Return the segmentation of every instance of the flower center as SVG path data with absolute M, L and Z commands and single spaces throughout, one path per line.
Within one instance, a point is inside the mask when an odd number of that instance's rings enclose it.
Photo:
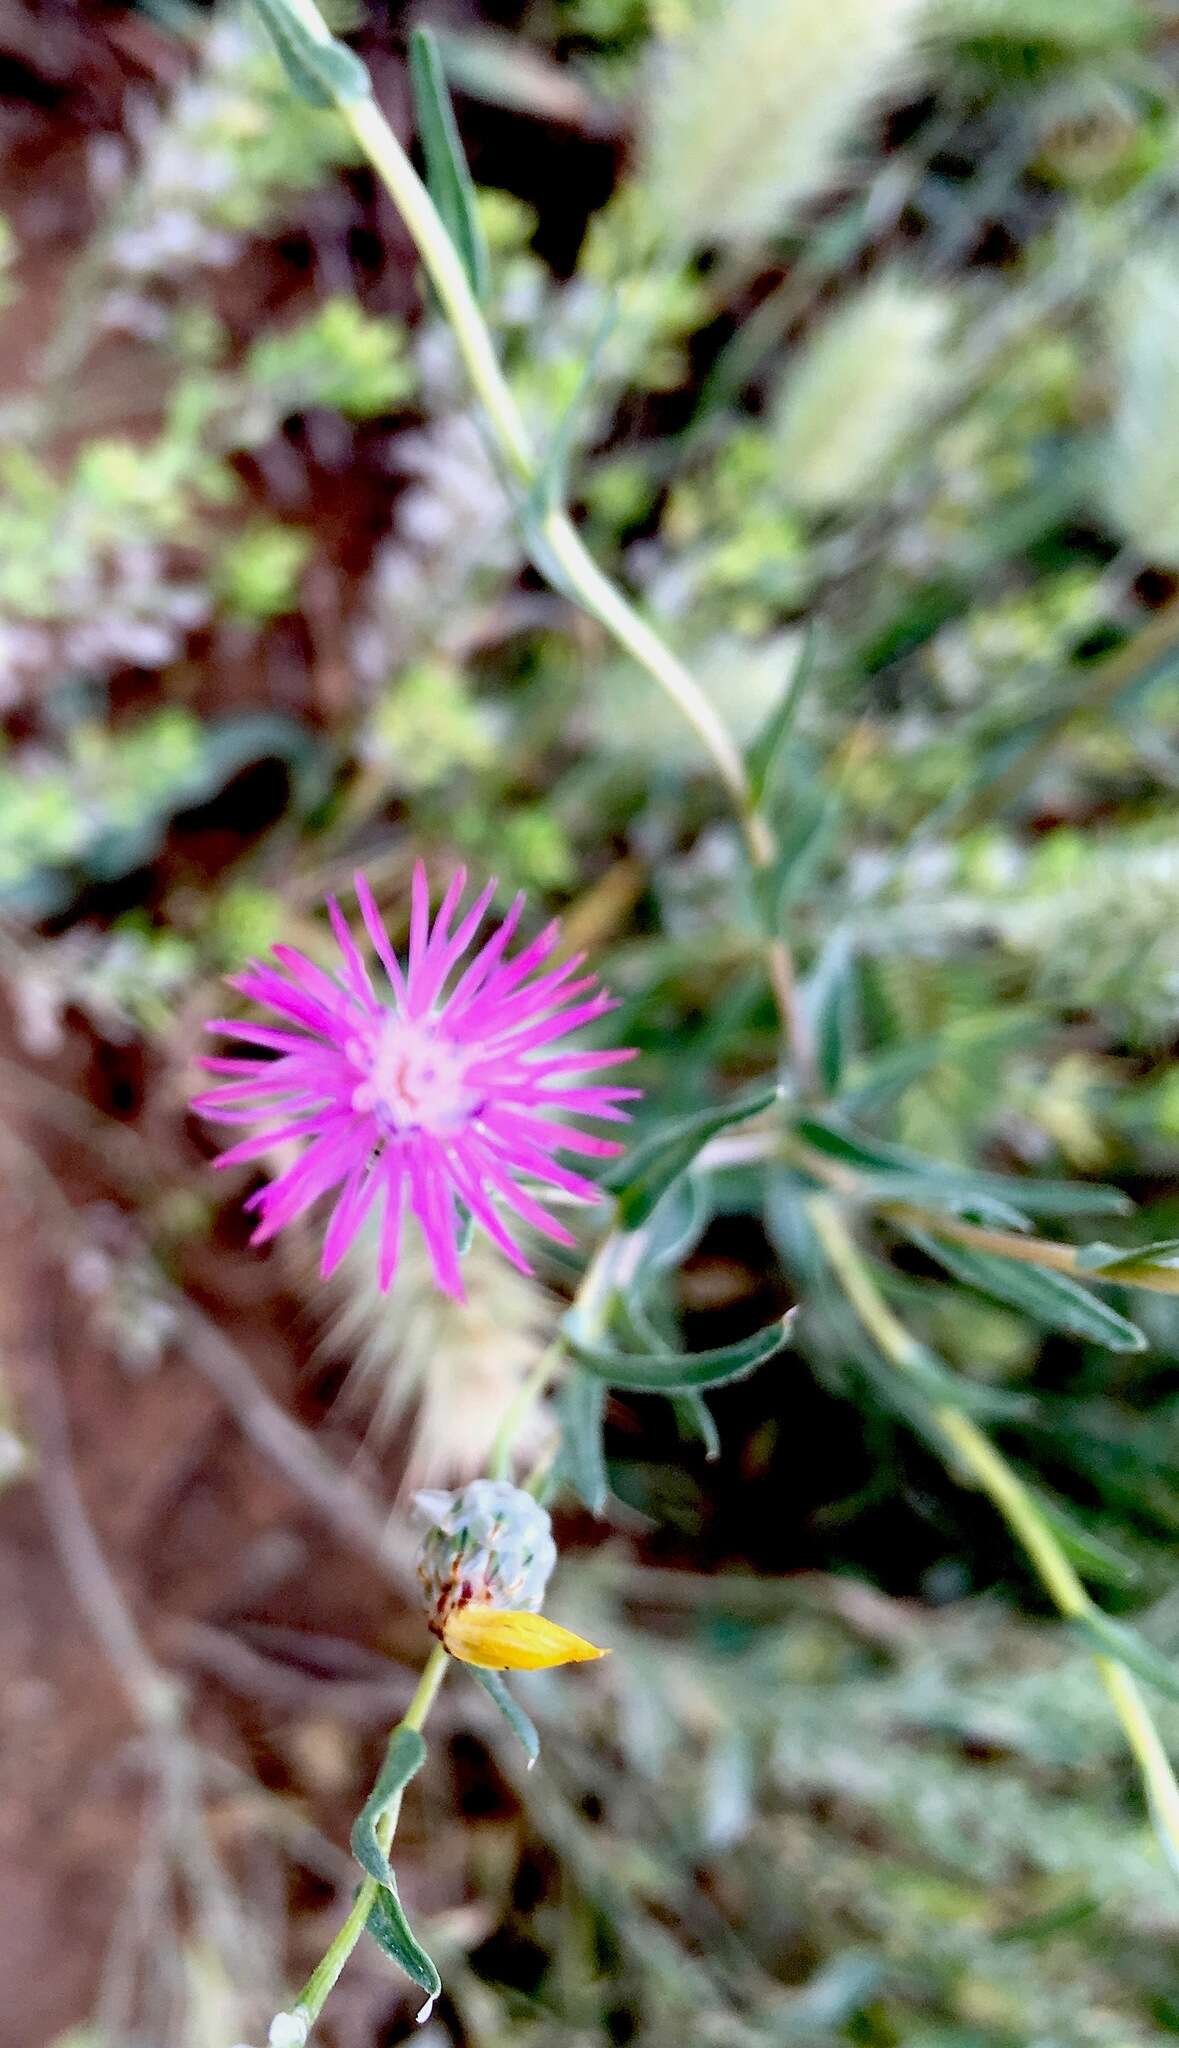
M 465 1121 L 478 1101 L 478 1093 L 464 1084 L 471 1053 L 439 1035 L 429 1021 L 412 1021 L 390 1013 L 374 1029 L 357 1062 L 365 1069 L 365 1077 L 353 1092 L 352 1105 L 358 1112 L 370 1112 L 394 1130 L 420 1128 L 439 1133 L 450 1131 Z

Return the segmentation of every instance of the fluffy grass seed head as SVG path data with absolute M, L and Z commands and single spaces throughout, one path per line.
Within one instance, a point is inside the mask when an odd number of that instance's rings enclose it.
M 561 1041 L 614 1006 L 593 975 L 578 976 L 584 955 L 547 967 L 560 939 L 555 921 L 510 957 L 508 950 L 524 908 L 523 895 L 451 985 L 491 905 L 495 882 L 458 918 L 467 873 L 458 870 L 432 920 L 425 869 L 414 870 L 407 959 L 398 960 L 365 878 L 355 877 L 361 915 L 381 970 L 374 979 L 336 902 L 327 904 L 341 958 L 331 974 L 288 945 L 272 948 L 273 965 L 258 961 L 229 981 L 239 992 L 276 1013 L 277 1025 L 225 1017 L 208 1027 L 250 1047 L 251 1056 L 209 1058 L 204 1065 L 225 1078 L 193 1105 L 221 1122 L 265 1126 L 221 1155 L 222 1168 L 252 1161 L 288 1142 L 300 1147 L 295 1161 L 246 1203 L 260 1215 L 253 1242 L 265 1242 L 331 1190 L 337 1194 L 325 1235 L 321 1271 L 332 1272 L 379 1201 L 378 1285 L 386 1291 L 398 1266 L 404 1207 L 415 1215 L 440 1289 L 458 1302 L 465 1299 L 459 1252 L 461 1207 L 522 1273 L 532 1268 L 502 1217 L 500 1205 L 544 1236 L 567 1245 L 574 1241 L 525 1186 L 536 1183 L 593 1203 L 601 1194 L 596 1184 L 556 1162 L 560 1150 L 604 1158 L 622 1149 L 566 1121 L 571 1115 L 626 1122 L 620 1103 L 638 1091 L 583 1082 L 585 1075 L 631 1056 L 616 1050 L 579 1050 Z
M 874 497 L 886 481 L 892 464 L 947 389 L 949 372 L 944 348 L 953 310 L 949 296 L 890 272 L 865 288 L 824 322 L 787 374 L 774 411 L 773 435 L 784 493 L 797 505 L 814 512 L 833 511 Z
M 1136 253 L 1122 271 L 1109 317 L 1113 348 L 1114 393 L 1113 414 L 1101 459 L 1100 486 L 1106 512 L 1113 524 L 1148 563 L 1179 568 L 1179 247 Z
M 548 1514 L 530 1494 L 505 1481 L 479 1480 L 453 1493 L 426 1492 L 416 1495 L 415 1506 L 424 1531 L 417 1561 L 431 1627 L 454 1658 L 484 1669 L 535 1669 L 599 1658 L 606 1653 L 539 1614 L 557 1555 Z
M 756 240 L 782 229 L 793 211 L 825 188 L 861 115 L 903 80 L 923 9 L 922 0 L 703 0 L 685 33 L 664 49 L 652 77 L 645 110 L 645 183 L 660 229 L 670 241 L 683 245 Z

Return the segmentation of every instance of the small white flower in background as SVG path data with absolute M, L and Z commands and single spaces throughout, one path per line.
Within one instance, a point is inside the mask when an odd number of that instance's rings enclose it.
M 303 2048 L 308 2039 L 309 2025 L 306 2014 L 296 2009 L 295 2013 L 278 2013 L 271 2023 L 268 2035 L 269 2048 Z

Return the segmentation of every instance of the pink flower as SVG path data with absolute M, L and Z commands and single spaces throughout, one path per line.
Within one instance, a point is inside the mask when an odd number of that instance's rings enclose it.
M 197 1098 L 193 1107 L 223 1122 L 267 1125 L 216 1161 L 223 1168 L 254 1159 L 283 1142 L 306 1140 L 297 1161 L 246 1203 L 261 1214 L 252 1242 L 263 1243 L 331 1189 L 339 1190 L 324 1238 L 322 1272 L 328 1275 L 346 1251 L 379 1196 L 383 1198 L 378 1261 L 380 1287 L 387 1289 L 396 1271 L 405 1202 L 418 1219 L 441 1290 L 462 1300 L 456 1197 L 520 1271 L 530 1266 L 502 1219 L 501 1206 L 560 1244 L 575 1241 L 522 1184 L 524 1180 L 595 1202 L 600 1188 L 554 1160 L 558 1151 L 610 1157 L 623 1147 L 564 1122 L 568 1115 L 627 1122 L 619 1103 L 640 1092 L 615 1086 L 576 1085 L 579 1076 L 633 1057 L 631 1051 L 578 1051 L 559 1042 L 615 1005 L 591 975 L 574 979 L 584 954 L 541 972 L 559 940 L 556 922 L 509 959 L 507 951 L 525 904 L 521 894 L 447 994 L 445 986 L 475 938 L 496 889 L 490 882 L 452 931 L 467 876 L 458 870 L 431 924 L 427 878 L 420 862 L 413 875 L 408 960 L 398 961 L 366 880 L 354 878 L 361 915 L 385 979 L 376 986 L 336 901 L 327 903 L 342 962 L 332 975 L 287 945 L 272 948 L 277 967 L 256 961 L 230 985 L 278 1014 L 279 1025 L 219 1019 L 207 1027 L 277 1055 L 274 1059 L 210 1057 L 202 1064 L 230 1079 Z

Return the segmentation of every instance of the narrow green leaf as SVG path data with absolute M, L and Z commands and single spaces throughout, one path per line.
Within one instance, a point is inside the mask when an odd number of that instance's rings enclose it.
M 605 1384 L 593 1375 L 574 1369 L 565 1376 L 556 1401 L 560 1432 L 560 1473 L 590 1512 L 599 1518 L 604 1511 L 609 1491 L 602 1436 L 606 1393 Z
M 413 1934 L 401 1904 L 395 1882 L 377 1893 L 366 1923 L 367 1930 L 381 1948 L 433 2001 L 441 1991 L 441 1978 L 432 1959 Z M 428 2016 L 428 2008 L 419 2018 Z
M 1156 1649 L 1131 1625 L 1116 1621 L 1097 1609 L 1091 1609 L 1086 1615 L 1075 1619 L 1071 1626 L 1086 1642 L 1089 1648 L 1114 1659 L 1172 1699 L 1179 1700 L 1179 1666 Z
M 960 1283 L 1015 1307 L 1045 1327 L 1060 1330 L 1120 1353 L 1145 1350 L 1147 1339 L 1136 1326 L 1066 1275 L 947 1242 L 923 1231 L 907 1228 L 906 1234 Z
M 515 1699 L 498 1672 L 471 1665 L 467 1669 L 493 1701 L 526 1752 L 529 1770 L 535 1765 L 540 1753 L 539 1735 L 531 1719 Z
M 351 1845 L 353 1854 L 367 1874 L 383 1886 L 395 1889 L 392 1868 L 377 1836 L 376 1824 L 426 1760 L 427 1750 L 423 1737 L 415 1730 L 401 1726 L 393 1730 L 382 1766 L 372 1791 L 352 1828 Z
M 545 534 L 541 518 L 535 515 L 535 487 L 514 503 L 514 515 L 523 546 L 532 565 L 553 591 L 604 625 L 605 621 L 599 609 L 591 599 L 576 589 Z
M 1101 1901 L 1089 1894 L 1083 1893 L 1068 1898 L 1040 1913 L 1025 1915 L 1015 1922 L 994 1931 L 992 1938 L 1002 1944 L 1022 1942 L 1035 1943 L 1051 1939 L 1082 1924 L 1102 1910 Z
M 674 1396 L 672 1404 L 681 1427 L 686 1435 L 697 1437 L 704 1444 L 706 1462 L 715 1462 L 721 1455 L 721 1441 L 717 1424 L 701 1394 L 694 1392 Z
M 839 1093 L 845 1071 L 855 1056 L 858 1025 L 858 999 L 855 948 L 847 930 L 837 927 L 827 938 L 806 988 L 814 1033 L 819 1071 L 827 1095 Z
M 1036 1502 L 1044 1518 L 1050 1524 L 1064 1552 L 1085 1578 L 1096 1583 L 1125 1590 L 1133 1588 L 1141 1580 L 1141 1572 L 1137 1564 L 1085 1527 L 1056 1498 L 1034 1487 Z
M 1049 50 L 1092 53 L 1119 47 L 1132 47 L 1146 39 L 1155 23 L 1150 13 L 1132 0 L 1025 0 L 1025 6 L 1010 10 L 974 0 L 961 0 L 957 6 L 943 10 L 936 24 L 936 33 L 962 39 L 980 35 L 997 42 L 1011 42 L 1022 48 L 1045 45 Z
M 803 1117 L 792 1126 L 800 1140 L 823 1156 L 853 1168 L 867 1195 L 890 1201 L 906 1201 L 967 1216 L 997 1227 L 1023 1231 L 1031 1229 L 1029 1218 L 1010 1202 L 997 1196 L 991 1185 L 964 1171 L 960 1174 L 948 1172 L 937 1163 L 865 1137 L 832 1117 L 829 1121 Z
M 776 771 L 793 732 L 799 708 L 814 673 L 820 638 L 817 624 L 812 621 L 808 626 L 777 705 L 747 752 L 746 761 L 747 774 L 754 803 L 760 805 L 775 777 Z
M 582 138 L 598 133 L 614 136 L 617 126 L 617 109 L 613 99 L 595 92 L 588 77 L 581 77 L 571 66 L 543 53 L 537 41 L 527 42 L 505 30 L 448 29 L 438 25 L 434 30 L 448 77 L 467 95 L 494 107 L 548 121 L 576 130 Z
M 1125 1267 L 1156 1266 L 1166 1269 L 1173 1269 L 1179 1266 L 1179 1238 L 1153 1242 L 1139 1247 L 1118 1248 L 1102 1242 L 1095 1242 L 1076 1250 L 1076 1263 L 1082 1270 L 1096 1274 L 1112 1274 Z
M 562 1325 L 570 1348 L 582 1366 L 608 1384 L 630 1391 L 679 1394 L 731 1383 L 747 1376 L 788 1344 L 794 1310 L 781 1320 L 736 1343 L 693 1353 L 671 1351 L 625 1352 L 580 1334 L 576 1314 L 566 1316 Z
M 922 1154 L 865 1135 L 839 1116 L 799 1118 L 794 1127 L 800 1139 L 824 1155 L 851 1166 L 878 1190 L 886 1189 L 891 1198 L 915 1201 L 999 1222 L 1010 1228 L 1026 1228 L 1026 1217 L 1130 1213 L 1134 1205 L 1121 1190 L 1101 1184 L 1040 1179 L 1030 1176 L 1018 1179 L 929 1159 Z
M 948 1407 L 986 1422 L 1026 1421 L 1035 1411 L 1035 1403 L 1028 1396 L 985 1386 L 952 1373 L 929 1354 L 911 1360 L 909 1369 L 902 1373 L 860 1335 L 844 1305 L 837 1299 L 825 1298 L 823 1304 L 824 1335 L 832 1346 L 827 1357 L 853 1367 L 857 1375 L 867 1382 L 882 1407 L 902 1420 L 936 1455 L 953 1465 L 954 1447 L 944 1433 L 942 1412 Z
M 385 1952 L 433 1999 L 442 1987 L 435 1965 L 412 1933 L 399 1899 L 396 1878 L 377 1833 L 377 1824 L 425 1761 L 427 1752 L 424 1738 L 415 1730 L 399 1726 L 392 1734 L 380 1772 L 369 1797 L 356 1820 L 351 1835 L 352 1852 L 368 1876 L 381 1887 L 365 1926 Z
M 645 1254 L 636 1283 L 643 1292 L 642 1282 L 653 1274 L 674 1272 L 699 1241 L 709 1221 L 712 1207 L 705 1177 L 688 1174 L 681 1176 L 666 1193 L 650 1216 L 645 1241 Z
M 293 90 L 308 103 L 321 109 L 350 104 L 371 94 L 371 83 L 366 66 L 351 50 L 325 32 L 322 38 L 311 33 L 300 17 L 282 0 L 253 0 L 278 51 Z
M 952 1371 L 925 1346 L 914 1343 L 906 1361 L 903 1384 L 916 1389 L 935 1407 L 948 1406 L 979 1417 L 995 1420 L 1028 1420 L 1036 1413 L 1035 1399 L 1026 1393 L 988 1386 Z M 859 1346 L 855 1355 L 862 1369 L 870 1372 L 876 1384 L 884 1384 L 876 1376 L 876 1365 L 896 1391 L 902 1386 L 902 1377 L 891 1362 L 880 1361 L 872 1348 L 865 1343 Z
M 706 1110 L 662 1125 L 603 1175 L 603 1184 L 617 1195 L 620 1220 L 625 1228 L 634 1229 L 646 1220 L 662 1196 L 689 1167 L 708 1141 L 722 1131 L 762 1113 L 782 1098 L 778 1085 L 763 1088 L 714 1109 Z
M 768 867 L 752 874 L 752 906 L 764 931 L 772 936 L 778 933 L 786 907 L 807 886 L 833 840 L 841 812 L 836 799 L 813 783 L 798 786 L 786 826 L 778 832 L 778 854 Z
M 475 199 L 475 191 L 456 123 L 437 42 L 428 27 L 414 27 L 409 38 L 410 75 L 428 186 L 433 201 L 463 264 L 472 291 L 479 302 L 486 297 L 489 281 L 489 262 Z

